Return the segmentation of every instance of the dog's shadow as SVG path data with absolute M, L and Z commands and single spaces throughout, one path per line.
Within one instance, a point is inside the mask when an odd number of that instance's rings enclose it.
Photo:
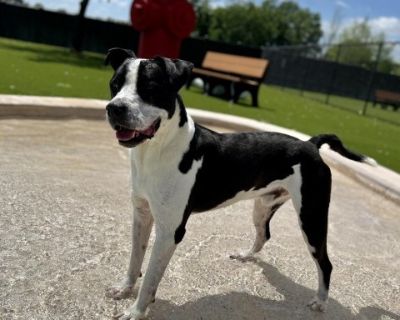
M 168 301 L 157 299 L 156 303 L 151 306 L 149 315 L 149 319 L 160 320 L 241 320 L 261 320 L 265 319 L 272 320 L 314 319 L 361 320 L 377 320 L 384 316 L 384 319 L 400 320 L 400 316 L 375 306 L 371 306 L 363 308 L 355 315 L 349 308 L 344 307 L 337 301 L 331 298 L 329 300 L 328 309 L 326 313 L 315 312 L 304 306 L 316 294 L 313 290 L 297 284 L 287 277 L 281 274 L 276 268 L 271 265 L 259 260 L 253 262 L 261 267 L 268 283 L 276 289 L 276 299 L 272 300 L 266 299 L 246 293 L 236 292 L 225 294 L 207 296 L 194 301 L 179 306 L 175 305 Z

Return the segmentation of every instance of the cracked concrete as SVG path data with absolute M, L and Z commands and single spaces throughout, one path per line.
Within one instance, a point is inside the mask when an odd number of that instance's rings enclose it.
M 112 315 L 123 311 L 134 299 L 115 301 L 105 298 L 105 288 L 121 278 L 126 270 L 129 258 L 131 213 L 129 197 L 129 172 L 126 150 L 118 146 L 108 125 L 101 121 L 77 120 L 23 120 L 7 119 L 0 122 L 0 319 L 110 319 Z M 254 235 L 251 216 L 252 201 L 245 201 L 229 207 L 193 216 L 189 220 L 187 234 L 175 254 L 158 290 L 156 303 L 151 306 L 150 319 L 205 319 L 209 320 L 276 319 L 327 319 L 376 320 L 400 319 L 400 233 L 399 206 L 333 169 L 333 186 L 328 246 L 334 268 L 328 310 L 326 314 L 314 313 L 304 306 L 312 298 L 317 283 L 315 266 L 303 241 L 295 213 L 290 203 L 285 204 L 277 213 L 271 223 L 271 239 L 254 262 L 243 263 L 228 259 L 229 254 L 250 248 Z

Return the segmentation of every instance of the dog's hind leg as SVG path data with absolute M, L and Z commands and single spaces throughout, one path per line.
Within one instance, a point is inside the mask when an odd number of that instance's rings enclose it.
M 242 254 L 230 255 L 230 258 L 239 260 L 243 262 L 253 259 L 254 254 L 260 251 L 264 245 L 271 237 L 270 230 L 270 222 L 275 213 L 282 205 L 285 202 L 289 199 L 289 194 L 284 188 L 278 188 L 273 191 L 269 192 L 261 197 L 256 199 L 254 203 L 253 216 L 253 221 L 256 231 L 256 237 L 253 245 L 251 249 L 247 252 Z
M 153 218 L 148 205 L 147 201 L 133 197 L 133 203 L 134 211 L 133 216 L 132 239 L 131 255 L 128 272 L 126 278 L 119 283 L 107 289 L 106 295 L 114 299 L 122 299 L 130 296 L 137 279 L 141 274 L 141 268 L 148 243 L 153 223 Z
M 308 304 L 312 310 L 325 311 L 329 288 L 332 265 L 328 257 L 327 248 L 328 215 L 331 187 L 331 175 L 329 167 L 320 161 L 320 163 L 306 164 L 299 166 L 295 166 L 295 173 L 292 178 L 288 189 L 292 197 L 293 204 L 299 216 L 299 222 L 303 235 L 305 241 L 316 265 L 318 273 L 318 290 L 316 295 Z

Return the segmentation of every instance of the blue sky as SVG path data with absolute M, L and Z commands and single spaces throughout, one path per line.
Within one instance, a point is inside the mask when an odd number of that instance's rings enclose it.
M 300 6 L 320 14 L 322 23 L 322 27 L 326 35 L 329 30 L 330 23 L 335 12 L 339 13 L 341 29 L 356 21 L 368 18 L 373 31 L 377 33 L 383 32 L 389 41 L 400 41 L 400 0 L 291 0 L 297 2 Z M 124 22 L 129 22 L 129 11 L 132 0 L 90 0 L 89 6 L 87 12 L 87 16 L 94 18 L 106 19 L 110 18 Z M 31 5 L 39 3 L 48 9 L 54 10 L 63 9 L 70 13 L 78 13 L 80 0 L 25 0 Z M 223 6 L 236 1 L 245 1 L 243 0 L 208 0 L 212 6 Z M 395 54 L 396 58 L 400 59 L 400 45 L 396 45 Z M 263 0 L 255 0 L 251 2 L 259 4 Z M 279 2 L 288 0 L 276 0 Z

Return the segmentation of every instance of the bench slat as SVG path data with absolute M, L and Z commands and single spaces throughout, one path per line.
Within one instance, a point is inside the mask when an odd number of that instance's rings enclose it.
M 238 77 L 220 73 L 218 72 L 196 68 L 193 68 L 192 71 L 193 73 L 200 74 L 207 76 L 215 77 L 220 78 L 226 80 L 237 82 L 240 81 L 240 78 Z
M 268 61 L 264 59 L 230 55 L 211 51 L 208 51 L 203 61 L 202 67 L 219 71 L 241 75 L 258 79 L 262 79 L 264 75 L 266 67 L 268 66 Z

